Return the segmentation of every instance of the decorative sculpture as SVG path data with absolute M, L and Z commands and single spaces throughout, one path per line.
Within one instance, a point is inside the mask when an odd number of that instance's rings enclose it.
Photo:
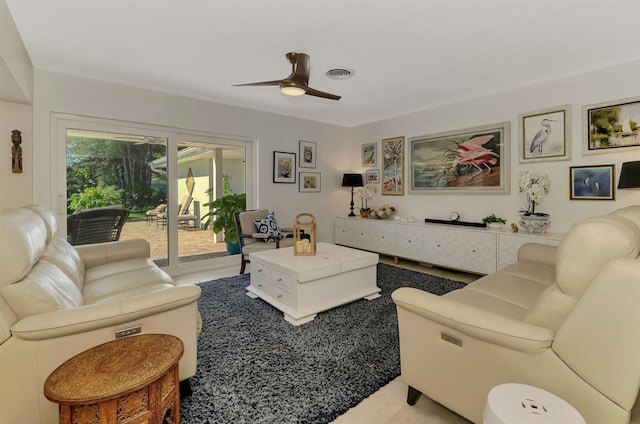
M 12 155 L 12 173 L 22 173 L 22 163 L 21 132 L 18 130 L 13 130 L 12 132 L 11 141 L 13 145 L 11 149 Z

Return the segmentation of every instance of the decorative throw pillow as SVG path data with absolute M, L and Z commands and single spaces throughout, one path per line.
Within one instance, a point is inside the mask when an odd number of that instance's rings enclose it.
M 270 212 L 267 216 L 267 218 L 254 220 L 254 223 L 258 232 L 264 234 L 278 238 L 281 238 L 282 236 L 275 218 L 274 212 Z M 263 242 L 275 242 L 275 239 L 264 239 Z

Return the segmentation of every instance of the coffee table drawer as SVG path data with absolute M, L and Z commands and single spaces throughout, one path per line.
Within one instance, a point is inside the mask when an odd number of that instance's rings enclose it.
M 255 270 L 256 271 L 252 270 L 252 277 L 254 274 L 262 278 L 269 279 L 271 278 L 271 272 L 272 272 L 271 268 L 262 264 L 257 262 L 255 268 Z
M 276 300 L 289 307 L 294 308 L 296 307 L 295 297 L 290 293 L 286 291 L 281 287 L 272 282 L 265 282 L 258 288 Z

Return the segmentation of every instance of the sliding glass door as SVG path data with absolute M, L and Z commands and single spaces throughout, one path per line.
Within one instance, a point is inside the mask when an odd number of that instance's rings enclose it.
M 69 216 L 89 211 L 94 215 L 111 215 L 111 212 L 99 212 L 110 209 L 126 209 L 129 213 L 119 235 L 120 240 L 143 238 L 150 243 L 152 260 L 174 274 L 207 268 L 222 263 L 235 263 L 237 258 L 229 257 L 222 234 L 214 234 L 211 228 L 204 229 L 210 202 L 226 194 L 247 192 L 247 158 L 252 141 L 197 133 L 193 134 L 169 131 L 163 128 L 122 126 L 117 123 L 78 118 L 57 120 L 59 158 L 64 164 L 64 172 L 58 171 L 58 211 L 63 229 Z

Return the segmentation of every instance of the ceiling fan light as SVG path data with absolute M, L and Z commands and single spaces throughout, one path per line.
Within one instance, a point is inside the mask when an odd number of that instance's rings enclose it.
M 305 94 L 305 90 L 303 88 L 295 86 L 286 86 L 282 85 L 280 89 L 281 89 L 281 93 L 282 93 L 289 96 L 300 96 Z

